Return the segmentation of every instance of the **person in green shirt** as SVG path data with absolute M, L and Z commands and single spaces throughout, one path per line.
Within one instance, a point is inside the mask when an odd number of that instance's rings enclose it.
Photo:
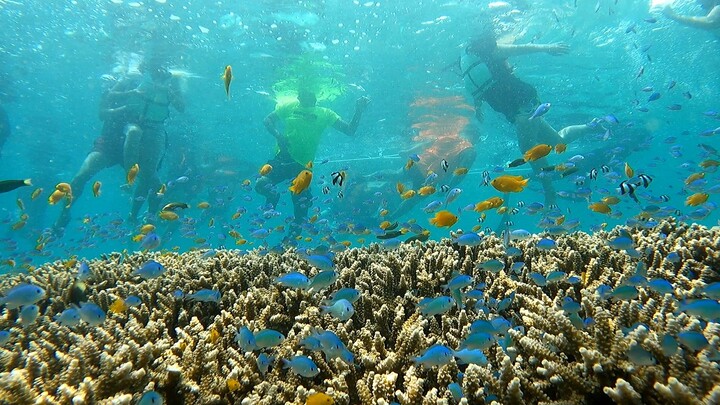
M 280 195 L 275 186 L 280 182 L 293 179 L 314 160 L 322 135 L 327 128 L 331 127 L 349 136 L 354 136 L 362 114 L 370 100 L 365 97 L 359 98 L 356 102 L 355 112 L 349 124 L 331 109 L 317 106 L 316 94 L 306 89 L 300 89 L 296 100 L 278 104 L 275 110 L 264 119 L 264 124 L 268 131 L 277 141 L 276 155 L 267 163 L 272 166 L 272 170 L 259 178 L 254 189 L 266 198 L 266 202 L 274 207 L 279 203 Z M 297 194 L 292 194 L 295 222 L 297 223 L 307 216 L 311 198 L 310 188 Z M 282 122 L 282 131 L 279 129 Z

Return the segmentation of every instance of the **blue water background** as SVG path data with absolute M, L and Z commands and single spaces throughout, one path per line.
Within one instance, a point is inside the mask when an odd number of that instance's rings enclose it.
M 164 182 L 187 176 L 191 182 L 170 191 L 165 201 L 185 201 L 192 207 L 183 214 L 196 223 L 159 224 L 164 249 L 204 247 L 251 248 L 276 245 L 286 233 L 277 230 L 293 212 L 286 194 L 277 209 L 282 215 L 263 221 L 272 234 L 264 241 L 249 237 L 263 199 L 240 183 L 248 178 L 253 184 L 258 170 L 273 154 L 274 142 L 261 121 L 275 106 L 272 87 L 295 57 L 305 53 L 340 68 L 347 92 L 327 105 L 349 121 L 358 96 L 371 97 L 355 139 L 328 130 L 315 161 L 314 206 L 331 225 L 319 229 L 303 246 L 324 245 L 323 237 L 369 243 L 377 240 L 371 235 L 338 234 L 335 224 L 350 208 L 332 192 L 325 197 L 319 190 L 332 171 L 346 169 L 349 181 L 379 169 L 401 169 L 408 157 L 400 152 L 413 146 L 411 104 L 424 97 L 460 95 L 468 99 L 462 81 L 452 67 L 477 28 L 480 14 L 494 17 L 503 38 L 514 37 L 516 43 L 567 43 L 572 51 L 563 57 L 538 54 L 511 58 L 518 77 L 535 85 L 542 100 L 554 104 L 545 119 L 557 129 L 614 113 L 620 121 L 609 141 L 593 136 L 572 144 L 564 155 L 550 155 L 551 164 L 560 163 L 574 155 L 621 146 L 635 172 L 650 174 L 655 180 L 646 191 L 654 196 L 667 195 L 680 216 L 695 209 L 684 205 L 683 180 L 700 169 L 697 163 L 707 158 L 698 143 L 720 148 L 716 137 L 701 137 L 700 132 L 720 126 L 720 121 L 702 113 L 720 109 L 720 45 L 718 36 L 672 23 L 644 1 L 564 1 L 518 2 L 511 8 L 488 9 L 488 2 L 461 1 L 371 2 L 336 1 L 312 2 L 260 1 L 256 2 L 172 1 L 161 2 L 0 1 L 0 73 L 7 79 L 2 90 L 14 98 L 4 104 L 14 129 L 0 159 L 0 178 L 32 178 L 35 186 L 0 195 L 0 271 L 11 271 L 6 260 L 37 265 L 56 258 L 95 257 L 104 252 L 140 249 L 130 238 L 139 232 L 125 222 L 131 195 L 121 190 L 126 174 L 118 167 L 107 169 L 95 178 L 103 183 L 101 198 L 94 198 L 88 189 L 73 208 L 74 217 L 63 238 L 50 238 L 48 231 L 61 209 L 47 204 L 47 197 L 57 182 L 70 182 L 102 128 L 97 111 L 105 74 L 112 73 L 119 52 L 161 56 L 172 68 L 187 72 L 184 82 L 186 113 L 173 113 L 166 125 L 170 145 L 160 174 Z M 486 105 L 477 159 L 460 186 L 464 192 L 451 207 L 451 211 L 499 194 L 493 188 L 480 186 L 483 170 L 492 172 L 519 156 L 514 129 Z M 602 223 L 621 224 L 641 211 L 639 205 L 624 197 L 616 209 L 624 214 L 616 219 L 588 211 L 586 199 L 557 199 L 566 220 L 577 219 L 585 232 Z M 448 229 L 431 227 L 422 209 L 428 198 L 400 221 L 414 220 L 431 230 L 433 240 L 448 236 Z M 511 217 L 513 227 L 539 232 L 539 217 L 522 213 Z M 543 201 L 536 182 L 527 191 L 513 196 L 509 203 Z M 220 76 L 225 65 L 233 65 L 232 100 L 227 101 Z M 599 201 L 598 187 L 612 191 L 619 184 L 601 179 L 584 184 L 594 190 L 591 201 Z M 454 228 L 470 229 L 478 223 L 478 213 L 463 212 Z M 22 214 L 15 200 L 22 199 L 30 219 L 21 230 L 11 230 Z M 572 192 L 578 187 L 570 178 L 555 182 L 556 190 Z M 693 2 L 675 2 L 681 12 L 700 14 Z M 235 228 L 249 243 L 238 247 L 227 232 Z M 662 93 L 661 100 L 647 103 L 646 85 Z M 498 226 L 500 215 L 490 213 L 481 228 Z M 718 173 L 708 172 L 704 190 L 718 184 Z M 718 223 L 717 209 L 699 223 L 711 226 Z M 37 186 L 45 189 L 41 197 L 31 202 L 30 195 Z M 238 221 L 229 218 L 238 208 L 248 210 Z M 214 209 L 203 211 L 195 206 L 207 200 Z M 367 196 L 379 210 L 383 197 Z M 522 167 L 510 173 L 528 175 L 530 170 Z M 667 105 L 682 104 L 680 111 L 668 110 Z M 636 100 L 651 111 L 638 112 Z M 378 225 L 379 220 L 362 224 L 370 228 Z M 630 140 L 619 146 L 615 138 Z M 656 24 L 643 20 L 655 16 Z M 625 32 L 634 23 L 636 32 Z M 622 165 L 611 168 L 622 174 Z

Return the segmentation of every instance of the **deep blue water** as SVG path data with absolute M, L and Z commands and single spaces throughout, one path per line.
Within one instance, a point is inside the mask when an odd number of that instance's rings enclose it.
M 0 0 L 0 101 L 8 113 L 13 131 L 0 156 L 1 179 L 32 178 L 35 185 L 0 195 L 0 272 L 12 271 L 7 260 L 38 265 L 50 260 L 97 256 L 104 252 L 139 249 L 138 228 L 126 222 L 132 195 L 122 189 L 126 173 L 118 166 L 101 171 L 102 195 L 96 199 L 88 189 L 73 205 L 73 219 L 61 238 L 49 231 L 62 205 L 49 206 L 46 200 L 57 183 L 71 181 L 101 130 L 97 107 L 108 75 L 114 75 L 132 59 L 160 58 L 181 80 L 187 111 L 172 114 L 165 124 L 170 143 L 160 170 L 161 181 L 171 184 L 163 202 L 180 201 L 191 205 L 175 223 L 155 219 L 164 249 L 273 247 L 280 243 L 292 212 L 286 182 L 277 187 L 285 193 L 273 214 L 252 189 L 259 169 L 274 154 L 274 140 L 263 127 L 263 118 L 274 109 L 278 89 L 299 77 L 314 77 L 343 90 L 341 95 L 319 102 L 350 121 L 357 97 L 372 98 L 353 139 L 328 129 L 315 159 L 312 210 L 318 220 L 303 227 L 301 248 L 349 241 L 354 246 L 378 241 L 373 233 L 384 218 L 377 215 L 384 207 L 393 212 L 400 202 L 393 180 L 380 194 L 338 197 L 339 188 L 330 185 L 330 173 L 345 170 L 348 184 L 388 180 L 371 174 L 381 170 L 402 170 L 409 157 L 407 150 L 418 145 L 418 125 L 464 117 L 472 121 L 471 100 L 456 69 L 457 60 L 482 21 L 493 21 L 501 42 L 568 44 L 571 52 L 561 56 L 535 54 L 510 58 L 517 76 L 535 86 L 542 100 L 553 104 L 544 119 L 557 129 L 613 114 L 620 122 L 569 145 L 565 154 L 550 153 L 548 163 L 559 166 L 578 154 L 585 158 L 577 173 L 554 181 L 558 206 L 551 218 L 564 215 L 565 225 L 578 221 L 574 230 L 591 231 L 633 221 L 648 206 L 657 205 L 666 216 L 710 226 L 717 225 L 718 174 L 710 168 L 701 183 L 689 188 L 683 183 L 689 175 L 704 171 L 698 165 L 702 160 L 719 158 L 698 145 L 720 148 L 716 136 L 702 136 L 701 132 L 720 127 L 718 97 L 720 90 L 720 38 L 715 34 L 674 24 L 643 1 L 561 1 L 493 3 L 478 1 L 399 2 L 303 1 L 212 2 L 146 1 L 53 2 Z M 528 165 L 507 171 L 507 162 L 520 157 L 514 128 L 486 105 L 474 162 L 457 186 L 463 193 L 446 208 L 460 217 L 451 229 L 522 228 L 541 233 L 548 226 L 539 224 L 549 208 L 531 216 L 525 207 L 544 199 Z M 478 213 L 461 209 L 501 193 L 481 184 L 485 170 L 494 178 L 503 171 L 531 178 L 529 188 L 508 198 L 507 209 L 526 205 L 504 220 L 492 210 L 481 224 Z M 434 199 L 446 198 L 439 192 L 422 198 L 411 212 L 397 219 L 410 236 L 420 227 L 430 230 L 433 240 L 449 236 L 448 228 L 434 228 L 421 208 Z M 654 179 L 648 188 L 638 189 L 639 203 L 617 193 L 625 163 Z M 621 197 L 611 216 L 591 212 L 587 205 L 609 195 Z M 233 67 L 232 97 L 228 102 L 220 77 L 226 64 Z M 685 206 L 685 197 L 696 192 L 709 192 L 708 203 L 698 207 Z M 588 170 L 606 165 L 618 179 L 601 172 L 596 181 L 587 178 Z M 693 2 L 675 2 L 682 13 L 701 14 Z M 266 239 L 252 238 L 251 232 L 261 227 L 272 231 Z M 646 86 L 662 96 L 649 103 Z M 28 214 L 23 228 L 12 230 L 23 214 Z M 39 186 L 45 190 L 36 200 L 29 197 Z M 650 224 L 663 218 L 652 209 Z M 209 202 L 210 209 L 196 208 L 200 202 Z M 238 210 L 246 213 L 232 220 Z

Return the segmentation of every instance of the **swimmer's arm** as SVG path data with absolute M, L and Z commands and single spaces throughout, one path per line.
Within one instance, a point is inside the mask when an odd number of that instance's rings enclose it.
M 350 123 L 348 123 L 342 119 L 338 119 L 333 125 L 333 128 L 349 136 L 353 136 L 355 133 L 359 124 L 362 115 L 367 105 L 371 101 L 366 97 L 360 97 L 356 103 L 356 107 L 355 112 L 352 119 Z
M 276 124 L 280 117 L 274 112 L 269 113 L 263 121 L 264 125 L 269 133 L 276 139 L 278 146 L 282 151 L 288 148 L 288 142 L 287 140 L 278 129 Z
M 525 55 L 533 53 L 547 53 L 553 55 L 558 55 L 567 53 L 569 50 L 569 45 L 562 43 L 552 43 L 550 44 L 498 44 L 497 52 L 501 58 L 506 58 L 516 56 Z
M 711 29 L 720 28 L 720 6 L 716 6 L 705 16 L 696 17 L 694 16 L 686 16 L 678 14 L 671 8 L 668 6 L 663 10 L 663 14 L 667 17 L 684 25 L 697 28 L 706 29 Z

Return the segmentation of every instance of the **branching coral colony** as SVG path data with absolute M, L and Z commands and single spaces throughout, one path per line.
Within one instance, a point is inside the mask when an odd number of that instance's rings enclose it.
M 37 302 L 39 317 L 33 322 L 22 321 L 21 308 L 5 308 L 0 322 L 4 342 L 0 350 L 0 398 L 2 403 L 135 403 L 146 392 L 155 391 L 169 403 L 304 403 L 313 392 L 324 392 L 338 404 L 377 403 L 523 403 L 579 403 L 610 399 L 619 403 L 720 403 L 719 337 L 718 270 L 720 266 L 720 232 L 701 227 L 664 223 L 653 229 L 558 236 L 552 249 L 537 244 L 541 236 L 511 242 L 513 255 L 496 236 L 487 236 L 476 246 L 458 246 L 449 241 L 406 244 L 387 252 L 378 245 L 336 253 L 327 286 L 310 289 L 303 282 L 322 272 L 296 251 L 281 255 L 231 251 L 175 253 L 139 253 L 125 258 L 117 253 L 89 263 L 92 276 L 82 284 L 59 262 L 48 264 L 29 274 L 6 276 L 0 280 L 2 294 L 23 283 L 41 286 L 46 294 Z M 82 301 L 95 303 L 108 315 L 96 327 L 92 321 L 60 322 L 59 315 Z M 152 258 L 168 270 L 159 277 L 146 279 L 131 274 Z M 329 309 L 331 294 L 342 287 L 351 304 Z M 630 237 L 633 248 L 618 250 L 611 242 L 618 237 Z M 201 290 L 219 291 L 219 299 L 199 299 Z M 276 279 L 289 274 L 301 281 L 294 288 L 292 279 Z M 122 305 L 131 295 L 140 299 L 133 305 Z

